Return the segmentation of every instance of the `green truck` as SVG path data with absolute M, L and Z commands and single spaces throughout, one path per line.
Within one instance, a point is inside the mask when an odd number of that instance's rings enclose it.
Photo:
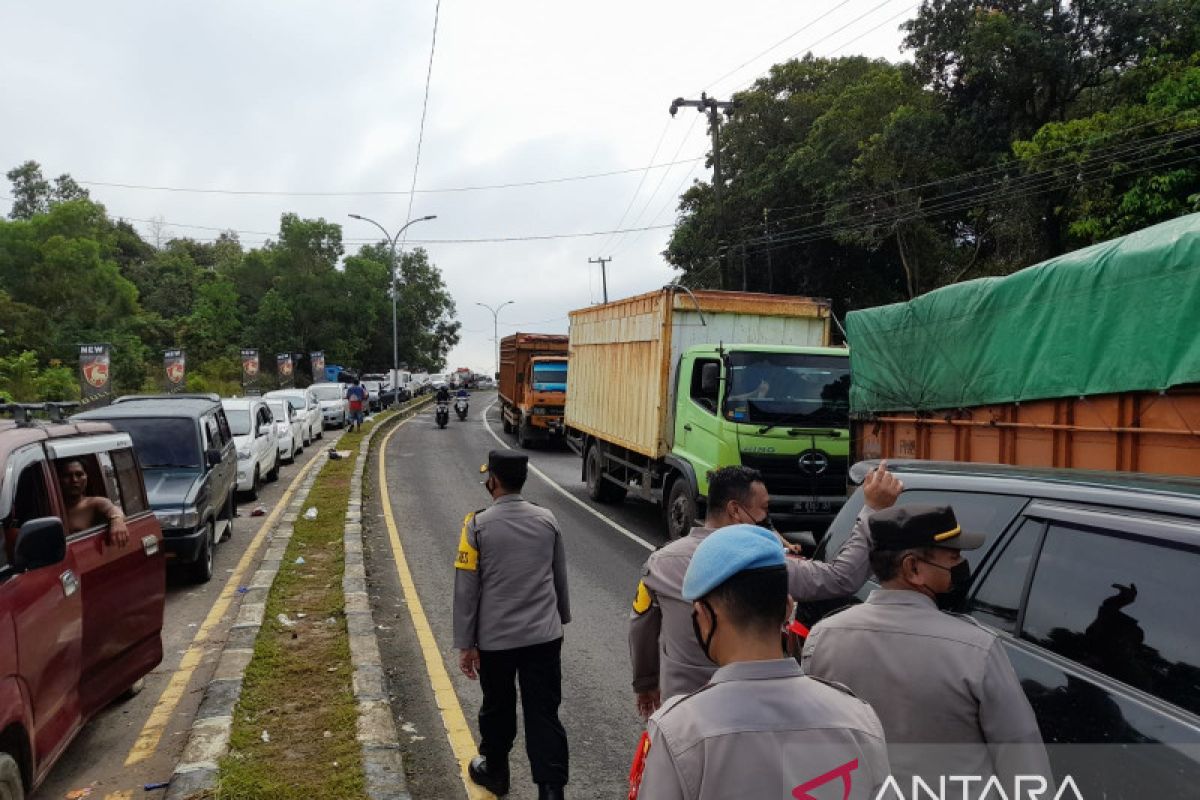
M 850 448 L 848 425 L 849 363 L 847 349 L 829 346 L 832 317 L 829 302 L 812 298 L 717 291 L 691 291 L 672 285 L 658 291 L 572 312 L 565 420 L 568 442 L 582 457 L 582 477 L 593 500 L 618 503 L 630 494 L 663 507 L 667 534 L 673 539 L 685 534 L 704 510 L 709 469 L 740 464 L 761 470 L 770 493 L 772 519 L 788 532 L 821 531 L 844 503 Z

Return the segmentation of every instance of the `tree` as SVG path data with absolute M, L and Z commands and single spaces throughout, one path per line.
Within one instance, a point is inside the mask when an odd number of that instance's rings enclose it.
M 31 160 L 5 173 L 12 186 L 13 204 L 9 215 L 11 219 L 32 219 L 35 215 L 47 212 L 54 204 L 76 200 L 87 200 L 90 194 L 67 174 L 60 175 L 53 185 L 43 177 L 39 163 Z

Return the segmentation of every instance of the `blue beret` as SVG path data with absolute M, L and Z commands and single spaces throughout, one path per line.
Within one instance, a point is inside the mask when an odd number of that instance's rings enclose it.
M 701 599 L 737 573 L 747 570 L 785 565 L 786 561 L 783 548 L 776 535 L 761 527 L 745 524 L 726 526 L 714 532 L 703 540 L 693 555 L 685 575 L 682 593 L 684 599 L 690 601 Z

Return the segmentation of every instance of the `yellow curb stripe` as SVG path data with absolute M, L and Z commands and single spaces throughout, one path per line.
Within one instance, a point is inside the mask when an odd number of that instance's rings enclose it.
M 213 629 L 225 615 L 258 551 L 288 505 L 303 480 L 322 459 L 318 456 L 312 459 L 293 480 L 273 511 L 266 518 L 198 630 L 196 635 L 158 700 L 124 763 L 124 767 L 131 767 L 147 759 L 155 753 L 167 726 L 203 657 L 203 649 Z
M 421 649 L 429 678 L 453 754 L 460 766 L 460 775 L 468 798 L 484 800 L 495 796 L 472 782 L 467 773 L 467 762 L 477 754 L 477 746 L 442 658 L 441 653 L 422 605 L 404 553 L 391 505 L 391 500 L 387 490 L 386 449 L 393 436 L 409 419 L 397 425 L 388 433 L 379 449 L 379 484 L 382 495 L 384 516 L 398 576 L 404 592 L 406 603 Z

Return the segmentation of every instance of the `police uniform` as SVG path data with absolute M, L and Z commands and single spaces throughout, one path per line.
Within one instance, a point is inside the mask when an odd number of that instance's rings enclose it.
M 650 743 L 638 794 L 639 800 L 730 800 L 734 798 L 810 798 L 817 797 L 874 798 L 888 775 L 888 760 L 882 726 L 870 707 L 841 687 L 803 675 L 793 658 L 736 662 L 718 668 L 706 686 L 691 694 L 672 698 L 650 718 L 648 729 Z M 761 529 L 738 524 L 713 533 L 695 550 L 683 595 L 688 602 L 703 596 L 740 571 L 785 564 L 782 548 Z M 755 529 L 766 535 L 755 543 Z M 707 578 L 690 580 L 697 573 Z
M 507 759 L 516 735 L 516 683 L 519 679 L 526 730 L 526 743 L 535 783 L 562 787 L 568 780 L 568 750 L 566 733 L 558 717 L 561 694 L 561 651 L 563 625 L 571 621 L 565 551 L 555 516 L 549 511 L 512 494 L 500 497 L 487 509 L 468 516 L 463 525 L 455 567 L 454 646 L 461 650 L 476 648 L 480 651 L 479 675 L 483 698 L 479 718 L 481 755 L 507 780 Z M 506 451 L 492 451 L 487 469 L 501 479 L 526 473 L 527 456 Z
M 878 589 L 863 604 L 838 612 L 814 626 L 803 648 L 802 663 L 805 673 L 843 683 L 874 707 L 886 733 L 893 768 L 898 776 L 934 776 L 951 761 L 954 775 L 998 776 L 1007 792 L 1015 775 L 1049 775 L 1049 765 L 1035 716 L 997 636 L 968 617 L 941 612 L 933 599 L 916 590 Z M 928 546 L 973 549 L 982 545 L 983 535 L 962 532 L 949 507 L 906 506 L 874 514 L 870 525 L 877 549 L 895 551 Z
M 651 554 L 643 568 L 643 576 L 637 587 L 629 620 L 629 641 L 634 691 L 640 693 L 659 689 L 662 699 L 693 692 L 708 682 L 717 668 L 703 653 L 692 634 L 691 603 L 681 599 L 684 576 L 697 547 L 713 530 L 705 527 L 694 527 L 689 534 Z M 869 574 L 870 539 L 866 520 L 873 510 L 865 505 L 856 521 L 851 535 L 831 562 L 787 558 L 789 594 L 798 601 L 815 601 L 851 595 L 864 584 Z

